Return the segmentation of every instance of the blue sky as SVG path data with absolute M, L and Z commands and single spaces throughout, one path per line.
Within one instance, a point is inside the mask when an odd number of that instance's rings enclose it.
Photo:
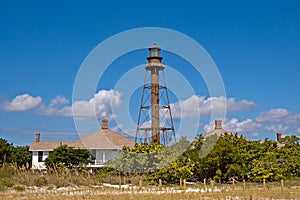
M 78 137 L 75 125 L 69 109 L 72 101 L 73 85 L 78 71 L 84 59 L 99 43 L 120 32 L 141 27 L 159 27 L 171 29 L 184 33 L 202 45 L 216 64 L 222 76 L 226 92 L 227 103 L 231 102 L 224 126 L 231 131 L 237 131 L 252 139 L 275 138 L 275 132 L 280 131 L 285 135 L 300 134 L 300 109 L 299 105 L 300 93 L 299 75 L 300 71 L 300 3 L 295 1 L 139 1 L 33 1 L 1 1 L 0 16 L 0 136 L 17 145 L 30 144 L 36 131 L 41 131 L 42 140 L 72 140 Z M 119 77 L 131 69 L 146 62 L 147 50 L 143 49 L 122 56 L 109 67 L 103 80 L 99 82 L 96 101 L 105 102 L 110 95 L 116 98 L 115 107 L 124 105 L 124 101 L 114 86 Z M 185 61 L 169 52 L 162 52 L 165 64 L 177 69 L 181 68 L 181 73 L 189 77 L 192 86 L 200 83 L 204 87 L 196 87 L 196 100 L 203 104 L 202 112 L 206 102 L 212 101 L 204 82 L 200 76 L 194 75 L 192 68 Z M 208 131 L 210 118 L 204 115 L 200 120 L 199 132 Z M 99 117 L 119 117 L 100 107 Z M 130 106 L 130 112 L 134 121 L 137 112 L 134 106 Z M 110 123 L 112 129 L 117 130 L 116 126 L 126 124 L 126 120 L 119 123 Z M 190 99 L 185 99 L 171 99 L 171 103 Z M 172 77 L 167 76 L 167 81 L 172 82 Z M 139 99 L 133 99 L 132 102 L 139 102 Z M 83 119 L 88 126 L 89 120 Z M 134 97 L 139 97 L 138 90 Z M 188 105 L 185 109 L 189 114 Z

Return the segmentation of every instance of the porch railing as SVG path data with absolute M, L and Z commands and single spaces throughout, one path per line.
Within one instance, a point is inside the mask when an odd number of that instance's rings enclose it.
M 106 161 L 100 160 L 91 160 L 89 164 L 90 165 L 105 165 Z

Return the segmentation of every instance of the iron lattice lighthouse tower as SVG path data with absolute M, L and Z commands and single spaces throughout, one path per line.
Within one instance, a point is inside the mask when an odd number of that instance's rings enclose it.
M 146 143 L 151 142 L 167 145 L 173 140 L 175 143 L 175 134 L 173 121 L 170 106 L 168 92 L 166 85 L 164 73 L 165 66 L 161 62 L 163 58 L 161 57 L 160 52 L 161 49 L 154 43 L 152 47 L 149 48 L 149 54 L 147 58 L 148 62 L 145 66 L 146 71 L 143 88 L 139 114 L 138 117 L 138 123 L 136 133 L 135 142 L 142 142 Z

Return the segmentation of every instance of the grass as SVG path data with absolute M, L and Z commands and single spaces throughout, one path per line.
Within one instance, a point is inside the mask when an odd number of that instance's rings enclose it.
M 50 171 L 46 174 L 40 172 L 28 170 L 21 170 L 13 166 L 5 166 L 0 168 L 0 199 L 6 199 L 10 200 L 21 199 L 35 200 L 46 199 L 68 199 L 72 200 L 81 199 L 112 199 L 116 200 L 121 199 L 137 199 L 141 200 L 152 199 L 170 199 L 174 200 L 185 199 L 264 199 L 300 199 L 300 179 L 285 181 L 285 185 L 283 193 L 280 188 L 280 182 L 267 183 L 266 190 L 263 190 L 262 183 L 246 183 L 246 190 L 243 190 L 243 183 L 236 183 L 234 192 L 231 184 L 219 184 L 215 183 L 213 194 L 211 191 L 210 185 L 206 184 L 209 192 L 203 192 L 204 183 L 195 183 L 191 184 L 187 183 L 187 187 L 185 191 L 177 185 L 163 185 L 162 192 L 157 185 L 152 186 L 145 182 L 142 185 L 142 190 L 139 186 L 139 181 L 144 178 L 140 176 L 131 176 L 123 178 L 115 174 L 111 174 L 107 173 L 92 175 L 86 170 L 79 171 L 74 171 L 67 169 Z M 109 183 L 112 185 L 102 184 L 104 183 Z M 120 183 L 124 184 L 119 188 Z
M 55 199 L 59 200 L 62 199 L 76 200 L 87 199 L 93 200 L 100 199 L 115 199 L 113 200 L 130 199 L 128 200 L 135 199 L 143 200 L 150 199 L 171 199 L 173 200 L 186 199 L 243 199 L 300 199 L 300 188 L 293 188 L 287 189 L 283 192 L 277 189 L 264 191 L 260 189 L 256 189 L 229 191 L 217 192 L 211 193 L 207 192 L 203 193 L 197 192 L 180 192 L 173 190 L 158 192 L 160 191 L 155 192 L 146 188 L 142 190 L 123 190 L 107 188 L 78 188 L 80 189 L 67 190 L 63 191 L 51 190 L 49 191 L 45 190 L 41 190 L 17 192 L 6 192 L 1 194 L 2 199 L 13 200 L 18 199 L 35 200 L 42 199 L 40 200 Z

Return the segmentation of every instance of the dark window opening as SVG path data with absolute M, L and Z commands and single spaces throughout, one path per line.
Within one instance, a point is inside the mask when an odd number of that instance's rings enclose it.
M 96 160 L 96 150 L 95 149 L 91 150 L 90 160 L 91 159 L 92 160 Z
M 43 151 L 39 151 L 38 154 L 38 162 L 43 162 Z

